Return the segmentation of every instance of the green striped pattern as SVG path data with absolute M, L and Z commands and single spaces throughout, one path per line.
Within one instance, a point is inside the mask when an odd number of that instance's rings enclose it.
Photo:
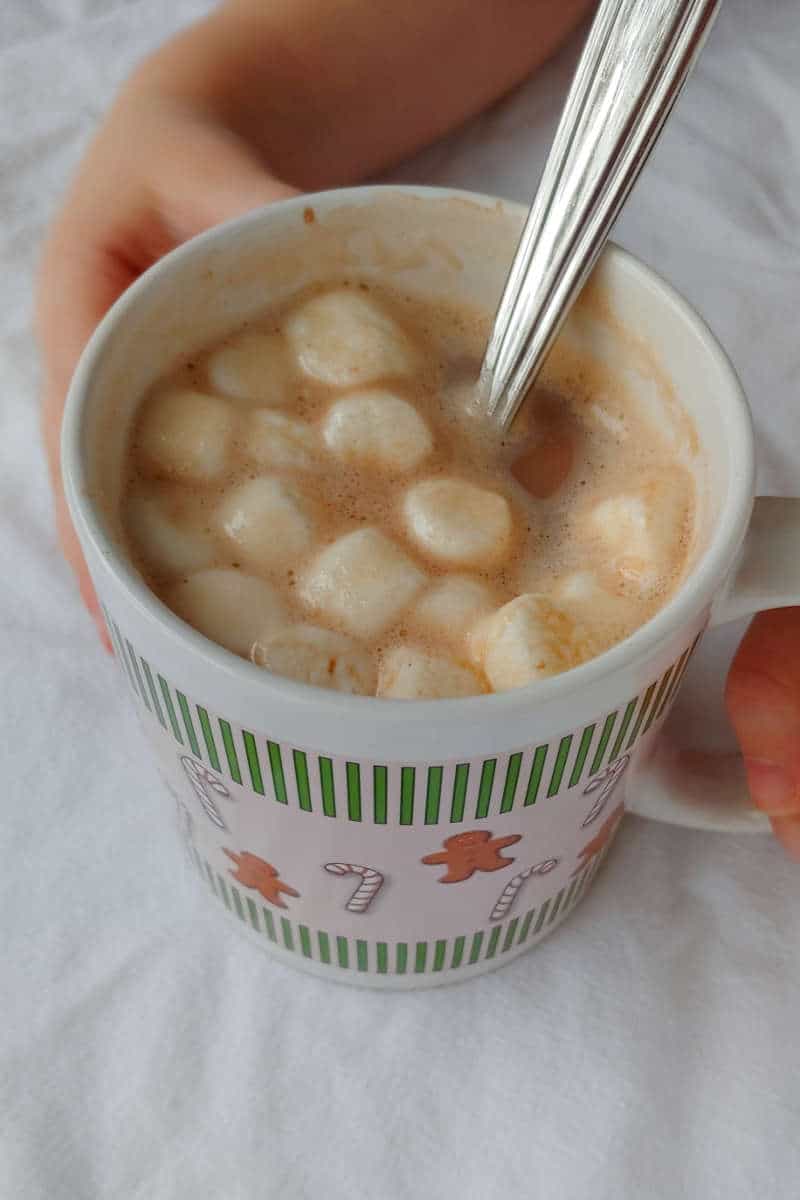
M 566 789 L 578 788 L 632 748 L 668 711 L 699 639 L 655 681 L 625 705 L 577 731 L 527 750 L 479 761 L 424 766 L 371 764 L 348 761 L 338 769 L 332 758 L 285 746 L 242 729 L 195 703 L 166 680 L 151 663 L 138 654 L 108 613 L 104 614 L 120 666 L 134 695 L 177 745 L 220 774 L 271 802 L 356 823 L 409 826 L 472 823 L 554 800 Z
M 356 973 L 387 975 L 431 975 L 456 970 L 494 959 L 500 960 L 510 951 L 543 936 L 568 915 L 587 891 L 608 850 L 608 846 L 578 874 L 564 884 L 559 891 L 528 911 L 514 914 L 505 922 L 447 939 L 440 938 L 432 941 L 388 942 L 345 937 L 327 930 L 315 930 L 276 911 L 237 886 L 227 870 L 217 871 L 193 849 L 192 856 L 202 880 L 229 911 L 269 942 L 309 960 Z

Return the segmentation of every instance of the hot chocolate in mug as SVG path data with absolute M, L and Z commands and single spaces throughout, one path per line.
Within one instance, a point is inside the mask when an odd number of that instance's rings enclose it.
M 325 977 L 374 987 L 426 987 L 476 976 L 510 961 L 554 931 L 586 894 L 628 807 L 653 794 L 652 749 L 700 637 L 710 622 L 800 601 L 800 501 L 754 500 L 754 440 L 746 399 L 728 359 L 698 316 L 655 274 L 616 246 L 607 248 L 582 301 L 561 335 L 637 397 L 676 397 L 697 430 L 697 526 L 686 577 L 663 608 L 624 642 L 565 673 L 508 693 L 435 701 L 395 701 L 330 692 L 272 675 L 207 640 L 175 616 L 151 593 L 122 550 L 119 513 L 127 435 L 142 393 L 183 354 L 202 348 L 275 302 L 314 282 L 352 277 L 381 280 L 407 294 L 475 304 L 491 314 L 497 303 L 525 214 L 520 206 L 448 189 L 363 187 L 287 200 L 212 230 L 163 258 L 123 295 L 98 327 L 78 366 L 68 397 L 63 434 L 63 469 L 68 502 L 127 685 L 177 813 L 180 831 L 202 884 L 232 921 L 277 957 Z

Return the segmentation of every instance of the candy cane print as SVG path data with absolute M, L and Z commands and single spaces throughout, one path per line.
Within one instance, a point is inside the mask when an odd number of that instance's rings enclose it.
M 180 759 L 181 764 L 194 792 L 207 816 L 219 829 L 227 831 L 227 827 L 217 805 L 210 792 L 214 792 L 221 797 L 227 799 L 232 798 L 225 784 L 203 766 L 190 757 L 183 755 Z
M 560 860 L 556 858 L 551 858 L 527 868 L 513 877 L 506 886 L 497 901 L 490 915 L 490 920 L 498 921 L 503 919 L 516 901 L 518 895 L 526 881 L 533 875 L 546 875 L 558 866 Z
M 384 877 L 380 872 L 372 868 L 354 864 L 333 862 L 324 864 L 324 869 L 330 873 L 340 876 L 353 874 L 361 877 L 361 881 L 344 906 L 347 911 L 359 913 L 365 913 L 383 885 Z
M 610 767 L 600 776 L 592 780 L 584 790 L 584 795 L 588 795 L 600 788 L 602 789 L 581 827 L 584 828 L 591 824 L 602 812 L 630 761 L 630 755 L 625 755 Z

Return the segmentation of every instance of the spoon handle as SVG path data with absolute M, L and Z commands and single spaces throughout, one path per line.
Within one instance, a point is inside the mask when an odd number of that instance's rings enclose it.
M 504 428 L 512 422 L 567 314 L 597 260 L 613 224 L 649 154 L 713 25 L 722 0 L 602 0 L 574 79 L 502 296 L 481 372 L 481 389 L 487 413 Z

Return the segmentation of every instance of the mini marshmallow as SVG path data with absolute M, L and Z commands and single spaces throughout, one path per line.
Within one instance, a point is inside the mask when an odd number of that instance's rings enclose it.
M 601 501 L 588 513 L 587 521 L 590 531 L 603 545 L 610 569 L 619 575 L 640 594 L 652 593 L 667 582 L 678 561 L 679 540 L 685 530 L 689 498 L 684 478 L 678 472 L 648 481 L 635 491 L 624 492 Z
M 147 488 L 140 487 L 128 496 L 125 512 L 127 528 L 134 543 L 150 567 L 156 570 L 177 574 L 198 570 L 210 564 L 216 554 L 213 538 L 184 511 L 187 506 L 181 489 L 170 485 L 157 487 L 151 486 Z
M 292 312 L 284 325 L 287 339 L 301 369 L 306 375 L 321 383 L 336 387 L 350 387 L 368 384 L 382 378 L 409 374 L 414 364 L 414 354 L 409 342 L 395 321 L 373 301 L 359 291 L 338 290 L 324 293 L 305 302 Z
M 277 478 L 265 476 L 249 480 L 231 489 L 220 502 L 215 513 L 215 522 L 251 568 L 260 571 L 283 570 L 295 564 L 311 546 L 314 535 L 314 526 L 304 499 L 296 487 Z
M 639 601 L 629 595 L 610 592 L 593 571 L 575 572 L 561 580 L 552 591 L 552 600 L 570 615 L 583 632 L 587 649 L 582 657 L 600 653 L 626 636 L 634 628 L 641 623 L 642 617 L 638 611 Z
M 508 550 L 512 532 L 512 518 L 507 500 L 501 495 L 459 479 L 433 479 L 416 484 L 405 495 L 403 510 L 408 533 L 418 546 L 440 562 L 458 566 L 484 566 L 500 561 Z
M 553 598 L 559 606 L 564 608 L 578 620 L 584 623 L 607 626 L 621 626 L 632 619 L 631 607 L 632 603 L 631 598 L 612 594 L 601 583 L 596 574 L 590 571 L 577 571 L 560 580 L 553 590 Z
M 136 444 L 139 460 L 150 473 L 160 477 L 187 482 L 206 482 L 217 478 L 228 466 L 229 452 L 236 419 L 225 401 L 196 391 L 174 388 L 157 394 L 148 401 L 137 429 Z
M 233 569 L 212 568 L 200 571 L 173 586 L 166 594 L 165 603 L 178 615 L 207 637 L 237 654 L 248 657 L 256 639 L 265 636 L 265 630 L 282 624 L 286 618 L 285 608 L 276 591 L 265 581 Z
M 431 654 L 412 646 L 399 646 L 391 649 L 383 656 L 380 664 L 377 693 L 379 697 L 411 700 L 462 697 L 484 693 L 486 688 L 476 674 L 468 668 L 444 656 Z
M 482 582 L 463 576 L 453 575 L 439 581 L 423 594 L 414 611 L 414 617 L 419 626 L 427 632 L 443 638 L 461 638 L 478 619 L 489 612 L 495 602 L 490 588 Z
M 366 528 L 347 534 L 326 547 L 311 564 L 302 582 L 301 596 L 305 604 L 331 623 L 341 625 L 348 633 L 368 639 L 376 636 L 389 626 L 413 600 L 425 583 L 426 577 L 396 545 L 376 529 Z
M 445 383 L 441 393 L 441 402 L 444 410 L 455 415 L 458 424 L 476 425 L 486 420 L 478 377 L 481 364 L 476 363 L 474 367 L 474 375 L 471 371 L 466 377 L 453 382 Z
M 586 647 L 571 617 L 542 595 L 528 593 L 515 598 L 479 624 L 471 640 L 471 648 L 480 661 L 493 691 L 498 692 L 512 689 L 566 670 L 574 666 L 586 656 Z
M 287 350 L 284 338 L 280 334 L 246 330 L 210 355 L 207 364 L 208 375 L 211 385 L 225 395 L 241 401 L 249 401 L 260 405 L 281 406 L 290 399 L 290 375 Z
M 242 437 L 245 450 L 249 457 L 261 467 L 307 471 L 314 467 L 313 453 L 317 445 L 317 436 L 314 430 L 308 423 L 280 412 L 263 409 L 255 409 L 245 418 Z
M 629 426 L 621 407 L 616 413 L 610 404 L 596 401 L 589 405 L 588 410 L 589 417 L 598 426 L 620 442 L 627 440 L 630 432 Z
M 298 624 L 271 631 L 253 645 L 252 658 L 256 664 L 276 674 L 316 686 L 350 694 L 375 695 L 376 671 L 372 656 L 367 650 L 346 635 L 310 625 Z
M 424 460 L 433 448 L 433 440 L 426 423 L 410 403 L 389 391 L 374 389 L 353 394 L 336 401 L 328 411 L 323 426 L 323 437 L 328 448 L 340 459 L 373 465 L 390 471 L 403 472 L 412 470 Z

